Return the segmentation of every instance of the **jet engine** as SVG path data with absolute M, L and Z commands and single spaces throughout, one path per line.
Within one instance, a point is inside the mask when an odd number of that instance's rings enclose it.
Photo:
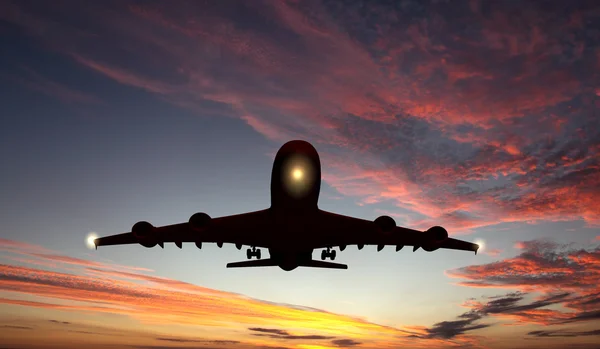
M 189 224 L 190 226 L 193 230 L 198 232 L 203 230 L 208 227 L 209 223 L 210 225 L 211 218 L 208 214 L 201 212 L 199 212 L 192 215 L 189 220 Z
M 424 234 L 426 235 L 425 242 L 422 247 L 425 251 L 430 252 L 437 250 L 441 245 L 448 237 L 448 232 L 442 227 L 438 226 L 434 226 L 427 230 Z
M 384 233 L 388 233 L 392 231 L 396 226 L 396 224 L 395 220 L 391 217 L 386 215 L 382 215 L 377 218 L 374 222 L 380 230 Z
M 134 224 L 131 230 L 134 235 L 140 244 L 145 247 L 150 248 L 154 247 L 159 242 L 156 235 L 154 226 L 148 222 L 144 221 L 141 221 Z

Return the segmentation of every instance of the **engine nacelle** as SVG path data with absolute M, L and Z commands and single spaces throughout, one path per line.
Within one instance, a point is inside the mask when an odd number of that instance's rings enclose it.
M 134 224 L 131 230 L 140 245 L 149 248 L 155 247 L 158 242 L 154 226 L 148 222 L 144 221 L 141 221 Z
M 144 221 L 141 221 L 134 224 L 131 230 L 134 235 L 137 239 L 144 239 L 152 237 L 154 232 L 154 226 L 148 222 Z
M 192 215 L 189 220 L 189 224 L 191 228 L 195 231 L 201 231 L 207 228 L 209 225 L 211 221 L 211 217 L 207 214 L 202 212 L 199 212 Z
M 426 243 L 421 246 L 425 251 L 430 252 L 437 250 L 441 245 L 448 237 L 448 232 L 442 227 L 438 226 L 434 226 L 427 230 L 424 234 L 426 234 Z
M 382 232 L 386 233 L 390 232 L 396 227 L 396 223 L 394 219 L 391 217 L 386 215 L 382 215 L 377 218 L 374 222 Z

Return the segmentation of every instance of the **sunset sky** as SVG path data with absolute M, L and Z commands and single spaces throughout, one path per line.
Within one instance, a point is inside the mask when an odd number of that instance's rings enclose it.
M 335 0 L 212 1 L 0 1 L 0 348 L 278 349 L 379 348 L 599 349 L 600 345 L 600 6 L 599 1 L 341 1 Z M 130 231 L 132 224 L 143 219 L 157 226 L 184 222 L 197 211 L 214 217 L 268 208 L 272 158 L 282 144 L 296 138 L 311 142 L 321 155 L 323 178 L 319 206 L 326 210 L 370 220 L 387 213 L 401 226 L 424 230 L 436 224 L 448 229 L 450 236 L 483 244 L 481 252 L 403 250 L 349 247 L 335 260 L 349 265 L 349 270 L 299 268 L 288 273 L 278 268 L 226 269 L 226 263 L 245 260 L 245 251 L 228 246 L 145 248 L 139 245 L 87 248 L 86 239 L 92 233 L 102 236 Z

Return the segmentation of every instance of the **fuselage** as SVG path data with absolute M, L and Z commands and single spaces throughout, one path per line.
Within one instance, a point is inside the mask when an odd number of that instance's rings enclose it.
M 270 210 L 281 229 L 279 237 L 282 241 L 276 248 L 269 248 L 270 257 L 280 262 L 279 266 L 285 270 L 295 269 L 301 259 L 312 259 L 313 249 L 302 246 L 303 236 L 318 212 L 318 201 L 321 183 L 321 168 L 320 159 L 317 151 L 310 143 L 300 140 L 294 140 L 286 143 L 277 152 L 273 165 L 271 177 L 271 205 Z
M 321 167 L 319 155 L 316 150 L 310 143 L 300 140 L 294 140 L 286 143 L 280 148 L 275 157 L 272 170 L 271 179 L 271 209 L 278 211 L 292 211 L 295 213 L 307 213 L 317 210 L 321 181 Z

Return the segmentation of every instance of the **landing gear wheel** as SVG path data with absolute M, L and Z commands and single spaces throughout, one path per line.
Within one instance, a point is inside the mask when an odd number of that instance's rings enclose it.
M 251 259 L 252 257 L 252 253 L 250 249 L 247 249 L 247 259 Z
M 321 253 L 321 259 L 324 260 L 326 259 L 326 252 L 324 249 Z
M 336 251 L 334 250 L 332 251 L 331 251 L 330 255 L 330 259 L 333 260 L 335 260 L 336 256 Z
M 257 249 L 256 254 L 257 259 L 261 259 L 261 252 L 262 251 L 258 250 Z

